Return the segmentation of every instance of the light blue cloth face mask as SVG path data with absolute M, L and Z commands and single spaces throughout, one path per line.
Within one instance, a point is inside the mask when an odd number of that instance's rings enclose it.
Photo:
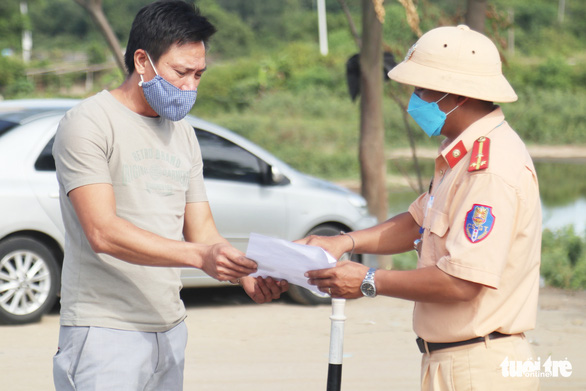
M 420 98 L 417 94 L 413 93 L 410 99 L 407 111 L 415 121 L 424 131 L 429 137 L 436 136 L 440 136 L 442 128 L 448 115 L 459 107 L 459 105 L 446 114 L 439 109 L 438 103 L 450 94 L 448 92 L 436 102 L 427 102 Z
M 174 121 L 178 121 L 184 118 L 189 112 L 195 103 L 197 95 L 197 90 L 182 90 L 161 77 L 158 73 L 147 52 L 147 56 L 156 74 L 155 78 L 145 83 L 141 74 L 140 76 L 141 80 L 138 85 L 142 87 L 145 98 L 153 110 L 162 117 Z

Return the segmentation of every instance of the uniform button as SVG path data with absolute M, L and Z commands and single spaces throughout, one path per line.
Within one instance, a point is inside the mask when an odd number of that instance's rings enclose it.
M 452 153 L 452 155 L 454 158 L 458 158 L 461 154 L 460 150 L 459 149 L 455 149 Z

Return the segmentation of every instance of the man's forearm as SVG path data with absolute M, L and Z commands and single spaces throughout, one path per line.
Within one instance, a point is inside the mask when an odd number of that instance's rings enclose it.
M 184 267 L 192 267 L 201 268 L 203 263 L 202 259 L 209 246 L 165 238 L 137 227 L 121 218 L 115 217 L 108 227 L 92 234 L 88 239 L 94 252 L 107 254 L 130 263 L 149 266 Z

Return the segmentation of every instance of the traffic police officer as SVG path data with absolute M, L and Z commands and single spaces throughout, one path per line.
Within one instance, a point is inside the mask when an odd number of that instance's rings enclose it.
M 410 250 L 415 246 L 419 256 L 416 270 L 403 271 L 370 269 L 354 262 L 339 262 L 335 268 L 307 272 L 311 283 L 335 297 L 355 298 L 363 296 L 383 295 L 415 301 L 413 324 L 418 346 L 422 353 L 421 386 L 422 390 L 533 390 L 539 387 L 537 378 L 504 376 L 500 365 L 511 360 L 523 362 L 535 358 L 524 332 L 535 327 L 539 284 L 541 229 L 541 211 L 536 171 L 524 143 L 506 121 L 502 109 L 492 102 L 513 102 L 518 98 L 503 74 L 499 52 L 489 38 L 462 25 L 434 29 L 423 35 L 409 51 L 404 61 L 389 72 L 390 79 L 415 87 L 407 111 L 429 136 L 445 136 L 435 160 L 435 171 L 430 189 L 414 201 L 407 211 L 371 228 L 328 238 L 311 236 L 299 242 L 322 246 L 336 257 L 353 248 L 356 253 L 393 254 Z

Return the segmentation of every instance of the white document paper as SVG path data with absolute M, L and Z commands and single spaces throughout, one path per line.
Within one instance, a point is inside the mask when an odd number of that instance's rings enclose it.
M 326 297 L 328 295 L 320 292 L 316 286 L 308 284 L 308 278 L 303 275 L 308 271 L 334 267 L 337 261 L 328 253 L 320 247 L 298 244 L 286 240 L 274 238 L 255 233 L 251 233 L 246 254 L 246 257 L 255 261 L 258 265 L 257 272 L 250 275 L 254 277 L 272 277 L 278 280 L 286 280 L 290 283 L 309 289 L 313 292 Z

